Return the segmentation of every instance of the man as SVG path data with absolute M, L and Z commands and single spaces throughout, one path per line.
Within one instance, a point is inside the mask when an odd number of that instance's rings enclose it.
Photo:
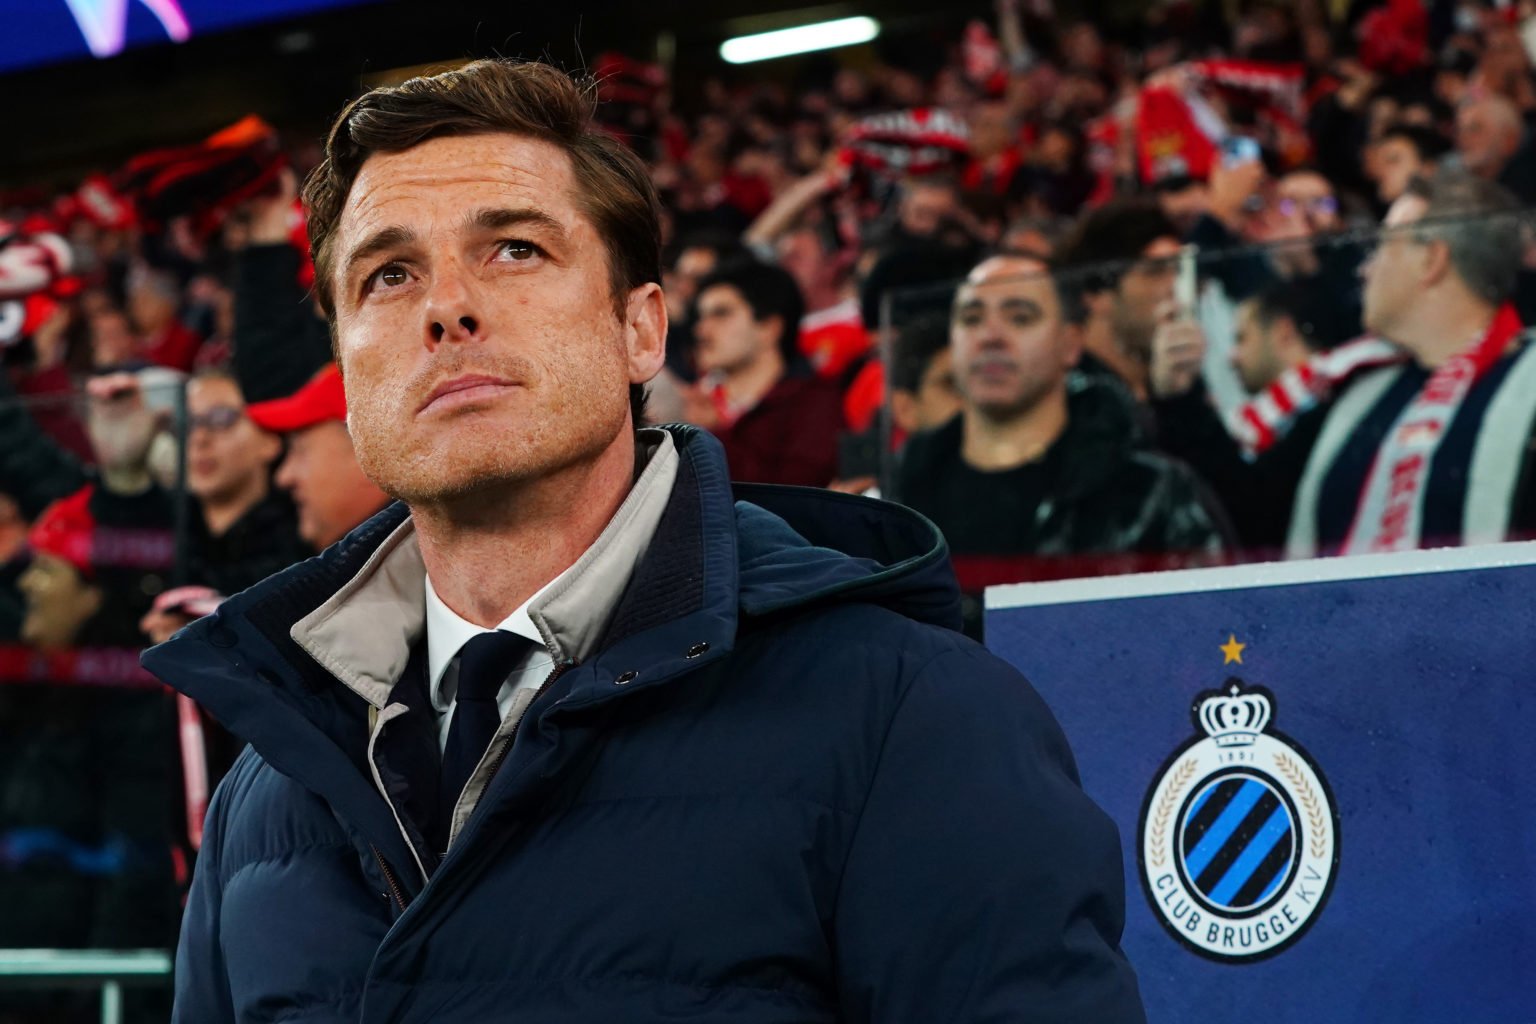
M 402 500 L 323 555 L 232 601 L 144 658 L 151 670 L 200 699 L 253 744 L 216 795 L 177 959 L 178 1020 L 214 1024 L 273 1014 L 333 1021 L 659 1021 L 703 1013 L 715 1021 L 803 1018 L 861 1021 L 1142 1019 L 1133 979 L 1117 949 L 1123 867 L 1112 827 L 1075 786 L 1063 738 L 1022 679 L 953 632 L 910 616 L 956 618 L 937 536 L 909 511 L 824 492 L 729 487 L 718 444 L 697 429 L 635 430 L 645 381 L 662 366 L 665 330 L 655 194 L 643 163 L 592 123 L 592 93 L 545 65 L 482 62 L 366 95 L 344 111 L 307 193 L 319 295 L 334 323 L 358 460 L 374 479 Z
M 957 387 L 949 341 L 948 317 L 923 316 L 905 325 L 897 331 L 892 360 L 890 407 L 893 424 L 901 436 L 908 437 L 921 431 L 936 429 L 951 420 L 963 408 L 963 400 Z
M 138 353 L 153 363 L 190 373 L 203 339 L 180 321 L 181 291 L 173 273 L 140 265 L 129 273 L 127 283 L 128 314 L 138 335 Z
M 1119 200 L 1094 210 L 1085 217 L 1064 245 L 1059 261 L 1081 297 L 1083 324 L 1081 372 L 1090 377 L 1119 381 L 1141 402 L 1148 398 L 1148 375 L 1154 336 L 1165 319 L 1165 308 L 1173 301 L 1178 257 L 1181 245 L 1177 228 L 1156 203 L 1139 200 Z
M 1001 256 L 987 259 L 972 270 L 956 294 L 950 338 L 956 383 L 963 398 L 963 412 L 941 428 L 909 440 L 898 481 L 898 497 L 934 521 L 949 542 L 962 590 L 970 599 L 967 626 L 979 633 L 981 592 L 987 585 L 1213 563 L 1222 557 L 1221 515 L 1207 504 L 1196 481 L 1181 467 L 1158 456 L 1137 451 L 1120 402 L 1100 384 L 1069 388 L 1070 374 L 1081 353 L 1076 336 L 1066 330 L 1056 286 L 1046 264 L 1029 257 Z
M 1462 170 L 1482 179 L 1497 182 L 1527 203 L 1536 199 L 1536 159 L 1531 148 L 1525 144 L 1526 129 L 1518 108 L 1507 97 L 1497 94 L 1488 94 L 1462 103 L 1456 114 L 1455 147 Z
M 1306 557 L 1497 541 L 1536 533 L 1536 508 L 1530 498 L 1527 440 L 1536 421 L 1536 362 L 1510 301 L 1523 248 L 1512 198 L 1494 183 L 1444 170 L 1430 180 L 1417 179 L 1388 212 L 1379 246 L 1363 269 L 1366 330 L 1395 344 L 1403 356 L 1386 365 L 1369 359 L 1330 376 L 1284 436 L 1247 459 L 1189 380 L 1167 375 L 1158 408 L 1162 443 L 1174 454 L 1190 461 L 1226 501 L 1250 549 L 1260 556 Z
M 1328 304 L 1320 300 L 1314 291 L 1290 282 L 1276 282 L 1254 297 L 1239 304 L 1236 311 L 1235 342 L 1230 354 L 1230 361 L 1245 389 L 1251 394 L 1261 393 L 1287 372 L 1306 364 L 1316 352 L 1330 349 L 1342 340 Z
M 140 626 L 152 641 L 160 643 L 200 614 L 208 601 L 238 592 L 314 553 L 299 537 L 296 510 L 287 495 L 272 486 L 272 470 L 282 452 L 281 438 L 257 426 L 247 414 L 240 389 L 231 372 L 210 368 L 196 373 L 187 385 L 186 487 L 198 510 L 189 520 L 187 579 L 198 591 L 182 587 L 163 593 Z
M 844 427 L 841 396 L 835 385 L 808 372 L 796 343 L 803 305 L 794 279 L 783 269 L 753 260 L 739 260 L 723 266 L 701 281 L 695 307 L 696 364 L 701 375 L 689 404 L 688 421 L 711 430 L 723 444 L 733 480 L 824 487 L 837 476 L 837 437 Z
M 1388 207 L 1405 193 L 1411 180 L 1416 177 L 1427 177 L 1433 174 L 1437 163 L 1449 148 L 1443 137 L 1430 127 L 1399 124 L 1390 128 L 1371 146 L 1367 160 L 1369 173 L 1376 185 L 1378 202 Z
M 246 414 L 259 429 L 284 436 L 288 448 L 273 480 L 289 494 L 298 512 L 298 533 L 303 540 L 317 550 L 330 546 L 382 508 L 388 501 L 386 494 L 363 472 L 348 429 L 346 400 L 339 369 L 330 363 L 291 396 L 250 404 Z
M 146 403 L 134 375 L 122 372 L 91 380 L 87 426 L 98 461 L 98 474 L 78 489 L 48 505 L 27 536 L 32 559 L 16 584 L 26 603 L 19 639 L 39 652 L 32 670 L 38 687 L 12 687 L 0 735 L 0 841 L 11 853 L 0 861 L 0 946 L 148 947 L 166 945 L 175 931 L 177 896 L 173 875 L 171 802 L 176 734 L 169 699 L 130 670 L 139 645 L 138 620 L 170 575 L 174 550 L 171 500 L 153 483 L 145 461 L 162 416 Z

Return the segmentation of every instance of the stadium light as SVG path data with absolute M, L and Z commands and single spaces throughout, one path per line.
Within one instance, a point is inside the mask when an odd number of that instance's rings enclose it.
M 860 16 L 815 23 L 791 28 L 740 36 L 728 40 L 720 46 L 720 55 L 727 63 L 740 64 L 777 58 L 809 52 L 860 44 L 875 39 L 880 33 L 880 24 L 873 18 Z

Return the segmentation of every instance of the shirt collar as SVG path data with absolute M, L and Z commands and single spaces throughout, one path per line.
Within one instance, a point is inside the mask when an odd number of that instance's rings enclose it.
M 465 643 L 476 636 L 493 630 L 473 624 L 456 613 L 438 596 L 428 576 L 424 581 L 429 682 L 432 703 L 440 708 L 444 702 L 441 693 L 444 676 Z M 572 571 L 568 568 L 529 598 L 496 627 L 529 640 L 538 651 L 545 652 L 544 660 L 552 662 L 543 639 L 528 613 L 529 606 Z

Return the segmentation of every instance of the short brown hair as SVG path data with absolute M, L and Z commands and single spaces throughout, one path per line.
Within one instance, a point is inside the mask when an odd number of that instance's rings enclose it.
M 325 158 L 306 179 L 303 192 L 316 271 L 315 289 L 322 308 L 335 329 L 334 284 L 336 230 L 350 189 L 367 158 L 374 154 L 401 152 L 434 138 L 506 132 L 544 141 L 561 148 L 572 161 L 579 209 L 592 221 L 607 250 L 612 293 L 617 315 L 623 317 L 629 291 L 644 284 L 661 282 L 659 199 L 645 164 L 632 150 L 596 124 L 596 87 L 545 63 L 484 59 L 436 75 L 413 78 L 397 86 L 374 89 L 350 103 L 337 118 L 326 142 Z M 636 428 L 644 421 L 645 386 L 630 385 L 631 408 Z

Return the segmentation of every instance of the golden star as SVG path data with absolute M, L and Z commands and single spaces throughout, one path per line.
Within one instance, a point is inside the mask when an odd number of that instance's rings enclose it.
M 1242 664 L 1242 653 L 1247 645 L 1236 641 L 1235 634 L 1229 634 L 1228 643 L 1218 646 L 1225 656 L 1224 665 L 1235 663 Z

